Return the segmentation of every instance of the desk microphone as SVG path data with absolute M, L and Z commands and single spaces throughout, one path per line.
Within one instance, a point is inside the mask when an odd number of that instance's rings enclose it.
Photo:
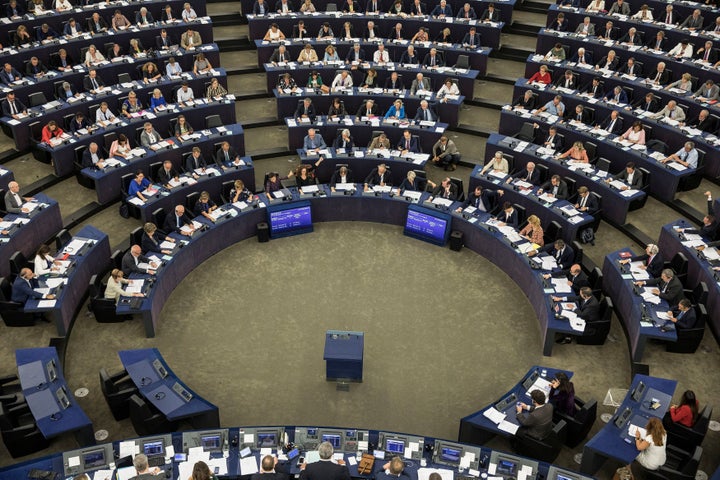
M 154 398 L 157 400 L 162 400 L 167 395 L 163 392 L 158 392 L 154 394 Z
M 62 417 L 62 413 L 58 412 L 51 414 L 49 418 L 50 418 L 51 421 L 57 421 L 61 419 Z
M 145 386 L 150 384 L 151 382 L 152 384 L 152 379 L 148 377 L 142 377 L 140 380 L 140 382 L 141 386 Z

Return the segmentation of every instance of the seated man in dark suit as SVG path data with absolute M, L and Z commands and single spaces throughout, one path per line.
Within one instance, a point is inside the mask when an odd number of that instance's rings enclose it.
M 543 440 L 551 433 L 553 426 L 553 405 L 549 403 L 546 404 L 546 396 L 542 391 L 536 389 L 531 392 L 532 405 L 530 406 L 522 402 L 516 406 L 516 418 L 521 427 L 516 433 L 517 437 L 527 436 L 539 440 Z M 529 413 L 522 413 L 526 411 Z
M 678 329 L 687 329 L 694 328 L 697 321 L 695 311 L 692 307 L 691 303 L 688 299 L 684 298 L 678 302 L 678 306 L 667 312 L 670 321 L 673 322 Z
M 469 193 L 462 207 L 458 207 L 455 211 L 459 212 L 468 207 L 474 207 L 480 211 L 485 212 L 491 212 L 495 210 L 503 194 L 503 190 L 496 190 L 484 189 L 479 185 L 470 193 Z
M 646 285 L 651 286 L 658 286 L 650 292 L 658 296 L 662 299 L 667 301 L 671 305 L 676 305 L 684 298 L 683 285 L 672 270 L 668 268 L 663 270 L 659 278 L 654 278 L 643 281 L 634 282 L 636 286 L 642 286 Z
M 406 51 L 402 53 L 399 63 L 404 64 L 412 64 L 416 65 L 420 62 L 418 54 L 415 50 L 413 45 L 409 45 Z
M 590 116 L 589 112 L 585 110 L 583 104 L 579 104 L 575 106 L 575 110 L 572 114 L 568 114 L 567 121 L 572 122 L 578 122 L 582 124 L 586 124 L 586 125 L 590 123 Z
M 699 48 L 695 53 L 695 58 L 709 63 L 713 65 L 717 62 L 718 58 L 717 52 L 713 46 L 713 42 L 708 39 L 703 47 Z
M 569 286 L 570 286 L 575 294 L 579 295 L 581 288 L 590 286 L 587 275 L 583 272 L 581 266 L 578 264 L 572 264 L 569 269 L 559 270 L 556 271 L 551 274 L 545 274 L 542 276 L 546 279 L 553 278 L 566 278 Z
M 603 120 L 599 127 L 607 132 L 619 135 L 622 133 L 623 120 L 618 110 L 613 110 L 608 117 Z
M 550 245 L 546 245 L 542 250 L 546 252 L 551 256 L 554 257 L 558 266 L 562 270 L 569 269 L 575 257 L 575 251 L 561 239 L 558 239 Z
M 697 119 L 689 123 L 689 126 L 695 128 L 704 132 L 711 133 L 715 132 L 717 127 L 715 119 L 710 115 L 708 109 L 702 109 L 698 115 Z
M 636 189 L 641 188 L 643 184 L 642 172 L 636 169 L 636 166 L 634 162 L 628 162 L 622 172 L 614 175 L 612 179 L 620 181 L 627 185 L 622 189 L 626 190 L 631 188 Z M 609 178 L 606 182 L 610 182 Z
M 162 229 L 167 232 L 174 232 L 189 236 L 193 234 L 194 228 L 192 221 L 185 213 L 185 207 L 182 205 L 177 205 L 172 214 L 167 215 Z M 186 226 L 189 228 L 189 231 L 183 231 L 182 228 Z
M 576 302 L 576 307 L 574 311 L 578 316 L 586 322 L 586 331 L 587 333 L 589 324 L 600 321 L 600 305 L 598 301 L 594 296 L 590 287 L 582 287 L 578 296 L 560 297 L 556 296 L 552 296 L 552 300 L 555 302 L 567 301 Z M 572 339 L 569 335 L 557 340 L 556 343 L 565 344 L 571 343 Z M 556 304 L 555 310 L 559 312 L 560 306 Z
M 305 463 L 301 464 L 300 480 L 351 480 L 350 474 L 345 464 L 344 460 L 337 460 L 337 463 L 333 463 L 333 456 L 334 450 L 332 445 L 328 442 L 323 442 L 318 446 L 318 450 L 320 461 L 311 464 Z
M 703 218 L 702 223 L 702 227 L 698 229 L 685 228 L 680 230 L 682 232 L 692 234 L 699 234 L 711 241 L 716 239 L 720 225 L 717 220 L 714 213 L 713 201 L 710 190 L 704 193 L 707 199 L 707 209 L 708 213 Z
M 354 141 L 352 137 L 349 129 L 346 128 L 342 130 L 333 143 L 333 147 L 337 149 L 344 148 L 342 149 L 350 150 L 354 148 Z
M 556 126 L 553 125 L 549 127 L 548 134 L 540 136 L 543 142 L 538 142 L 544 147 L 552 149 L 556 151 L 561 151 L 563 147 L 562 137 L 558 134 Z M 536 130 L 540 128 L 539 124 L 535 123 L 534 126 Z
M 403 132 L 403 136 L 399 140 L 397 145 L 397 149 L 401 151 L 403 155 L 409 153 L 419 153 L 419 149 L 418 138 L 412 136 L 411 132 L 407 128 Z
M 174 168 L 171 160 L 165 159 L 162 166 L 158 171 L 156 181 L 161 184 L 165 186 L 166 188 L 170 188 L 169 182 L 176 179 L 180 176 L 179 175 L 178 171 Z
M 215 163 L 221 166 L 225 165 L 226 166 L 231 163 L 239 166 L 240 156 L 232 146 L 227 141 L 222 143 L 221 148 L 218 149 L 215 156 Z
M 266 455 L 261 459 L 260 472 L 252 475 L 250 480 L 287 480 L 288 476 L 284 471 L 284 465 L 278 463 L 277 457 L 270 455 Z
M 381 186 L 392 185 L 392 179 L 390 173 L 385 164 L 380 164 L 377 168 L 373 169 L 369 175 L 365 178 L 364 187 L 365 191 L 369 190 L 369 187 L 377 186 Z
M 169 49 L 173 45 L 178 44 L 171 37 L 168 33 L 166 29 L 162 29 L 160 35 L 156 37 L 156 46 L 158 50 Z
M 570 61 L 572 63 L 576 63 L 584 65 L 592 65 L 592 53 L 588 52 L 583 47 L 579 47 L 575 56 L 574 54 Z
M 414 118 L 415 121 L 429 121 L 433 122 L 438 121 L 437 115 L 433 111 L 429 106 L 428 101 L 423 99 L 420 103 L 420 106 L 417 110 L 416 114 Z
M 22 268 L 12 285 L 11 301 L 23 304 L 24 305 L 30 298 L 43 299 L 54 299 L 56 295 L 50 294 L 44 294 L 33 290 L 40 287 L 39 283 L 33 272 L 30 268 Z
M 442 57 L 438 51 L 433 46 L 425 56 L 422 65 L 429 68 L 436 67 L 440 67 L 445 65 L 444 61 Z
M 514 208 L 512 203 L 505 201 L 502 207 L 502 211 L 497 215 L 496 219 L 506 225 L 511 226 L 517 228 L 519 224 L 517 211 Z
M 640 64 L 636 63 L 634 57 L 630 57 L 627 61 L 619 70 L 618 74 L 624 74 L 632 76 L 642 76 L 642 67 Z
M 387 90 L 402 90 L 406 88 L 401 79 L 398 73 L 394 71 L 390 76 L 385 82 L 384 89 Z
M 98 75 L 97 70 L 93 68 L 89 70 L 88 75 L 84 77 L 83 82 L 83 86 L 86 91 L 91 93 L 95 93 L 99 89 L 105 86 L 105 84 L 101 77 Z
M 566 88 L 572 90 L 578 89 L 577 82 L 572 70 L 565 70 L 564 75 L 556 80 L 553 85 L 556 87 L 561 87 Z
M 352 176 L 352 171 L 343 165 L 332 174 L 330 181 L 330 186 L 332 191 L 335 191 L 335 187 L 338 183 L 345 184 L 349 183 L 353 183 Z
M 513 108 L 522 108 L 530 111 L 536 109 L 536 97 L 532 90 L 527 90 L 524 95 L 515 100 L 513 104 Z
M 621 260 L 619 263 L 623 264 L 627 264 L 631 262 L 643 262 L 640 268 L 646 271 L 652 278 L 659 278 L 664 266 L 664 262 L 663 258 L 659 252 L 658 246 L 654 244 L 648 244 L 645 250 L 645 254 L 635 256 L 630 259 Z
M 604 90 L 601 78 L 599 77 L 594 77 L 591 81 L 583 86 L 580 91 L 581 93 L 594 98 L 599 99 L 604 96 Z
M 315 122 L 317 117 L 315 108 L 312 103 L 312 99 L 308 97 L 303 100 L 302 103 L 299 103 L 294 115 L 297 120 L 305 118 L 309 119 L 311 123 Z
M 465 46 L 477 47 L 481 47 L 481 35 L 477 31 L 475 26 L 472 26 L 469 31 L 469 32 L 465 34 L 461 43 Z
M 524 169 L 514 174 L 509 178 L 507 179 L 506 183 L 510 183 L 517 179 L 526 182 L 536 185 L 540 182 L 540 173 L 536 166 L 534 162 L 528 162 Z
M 271 7 L 263 0 L 256 0 L 253 5 L 253 8 L 252 13 L 255 15 L 265 15 L 269 13 Z
M 614 87 L 612 91 L 608 92 L 605 96 L 605 101 L 618 104 L 628 104 L 628 98 L 626 93 L 622 87 L 618 85 Z
M 425 201 L 430 202 L 436 197 L 455 201 L 457 198 L 457 188 L 453 182 L 451 181 L 449 177 L 445 177 L 441 182 L 433 191 L 431 196 Z
M 597 198 L 594 194 L 592 194 L 586 186 L 581 186 L 577 189 L 578 197 L 576 201 L 575 209 L 581 212 L 583 212 L 589 215 L 595 215 L 599 209 L 599 206 Z
M 638 100 L 632 104 L 632 109 L 640 109 L 643 111 L 655 113 L 659 110 L 659 104 L 655 98 L 653 92 L 648 92 L 644 97 Z
M 378 105 L 371 99 L 367 99 L 359 108 L 355 116 L 359 118 L 364 117 L 377 117 L 380 113 Z
M 151 262 L 150 259 L 142 254 L 141 246 L 136 244 L 132 246 L 125 254 L 122 259 L 121 268 L 125 276 L 128 277 L 132 273 L 148 274 L 153 275 L 155 272 L 154 268 L 158 268 L 156 262 Z M 149 264 L 149 268 L 145 269 L 140 266 L 141 263 Z
M 88 147 L 83 153 L 82 160 L 82 168 L 91 168 L 104 169 L 104 164 L 103 153 L 96 142 L 91 142 Z
M 568 188 L 566 182 L 561 179 L 559 175 L 553 175 L 550 180 L 546 181 L 540 188 L 537 193 L 540 195 L 544 192 L 549 196 L 561 200 L 568 198 Z

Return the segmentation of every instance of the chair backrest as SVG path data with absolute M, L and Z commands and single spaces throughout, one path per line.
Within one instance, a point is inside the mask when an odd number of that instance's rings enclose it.
M 142 240 L 143 231 L 144 231 L 142 226 L 138 227 L 137 227 L 131 231 L 130 236 L 130 245 L 140 245 Z
M 55 238 L 56 248 L 59 251 L 71 241 L 72 237 L 71 233 L 66 229 L 61 229 L 57 234 Z
M 683 252 L 678 252 L 671 258 L 670 266 L 677 276 L 683 276 L 687 274 L 688 266 L 688 260 Z
M 109 151 L 111 147 L 113 142 L 118 138 L 118 136 L 116 132 L 111 132 L 103 135 L 104 144 L 107 151 Z
M 28 102 L 30 107 L 33 107 L 41 105 L 47 103 L 47 100 L 44 93 L 42 92 L 34 92 L 28 96 Z
M 584 251 L 581 243 L 576 240 L 575 239 L 572 243 L 572 247 L 575 253 L 574 263 L 576 263 L 582 265 L 582 263 L 584 259 Z
M 454 177 L 450 177 L 450 181 L 456 186 L 457 192 L 457 200 L 461 202 L 464 195 L 464 187 L 463 182 L 460 178 Z
M 186 207 L 188 211 L 192 214 L 193 211 L 196 204 L 199 199 L 200 195 L 200 192 L 192 192 L 186 196 Z
M 657 151 L 664 154 L 668 152 L 668 148 L 667 144 L 659 140 L 655 139 L 651 139 L 651 140 L 646 142 L 646 146 L 648 150 L 652 150 Z
M 693 430 L 700 433 L 705 434 L 708 429 L 710 420 L 712 415 L 713 409 L 712 405 L 708 404 L 699 412 L 695 423 L 693 426 Z
M 706 282 L 702 281 L 692 290 L 692 299 L 695 304 L 699 304 L 706 305 L 707 300 L 709 292 L 709 290 Z
M 462 55 L 458 55 L 457 61 L 455 67 L 456 68 L 461 68 L 465 69 L 469 68 L 470 64 L 469 61 L 469 57 L 468 55 L 460 54 Z
M 23 253 L 18 250 L 11 255 L 10 260 L 10 270 L 13 275 L 19 275 L 20 271 L 24 268 L 31 266 L 28 261 L 25 257 Z
M 0 280 L 0 301 L 11 301 L 12 287 L 8 279 L 3 276 Z
M 112 253 L 111 258 L 111 268 L 116 268 L 120 269 L 121 268 L 122 258 L 124 254 L 123 250 L 117 250 Z
M 591 142 L 585 142 L 585 147 L 588 158 L 590 163 L 594 163 L 597 157 L 597 146 L 595 143 Z
M 594 292 L 602 290 L 602 284 L 603 276 L 602 272 L 599 267 L 594 267 L 591 271 L 588 278 L 589 283 L 591 288 Z
M 152 212 L 152 217 L 155 224 L 158 228 L 162 228 L 164 224 L 166 216 L 166 212 L 163 208 L 159 208 Z
M 572 198 L 575 195 L 576 191 L 576 183 L 575 179 L 566 176 L 561 179 L 566 183 L 568 191 L 568 199 Z
M 230 192 L 234 187 L 234 182 L 235 181 L 231 180 L 230 181 L 226 181 L 222 183 L 221 190 L 221 198 L 223 203 L 230 203 L 232 199 L 230 197 Z
M 557 221 L 553 220 L 548 225 L 546 231 L 545 229 L 545 234 L 547 238 L 550 242 L 553 242 L 559 238 L 561 238 L 563 233 L 563 229 L 561 225 Z
M 535 128 L 531 122 L 524 122 L 519 132 L 514 136 L 517 138 L 524 141 L 532 141 L 535 136 Z
M 211 115 L 206 117 L 205 120 L 206 128 L 215 128 L 223 125 L 220 115 L 214 114 L 216 115 Z
M 613 305 L 612 301 L 610 297 L 604 296 L 600 306 L 600 311 L 599 309 L 600 316 L 603 321 L 610 321 L 612 315 L 613 309 Z
M 135 174 L 133 173 L 127 173 L 121 177 L 121 186 L 123 196 L 128 194 L 130 182 L 135 178 Z
M 326 8 L 326 12 L 336 12 L 338 11 L 336 3 L 327 3 Z
M 124 72 L 118 74 L 118 82 L 119 84 L 132 82 L 132 78 L 130 74 L 126 72 Z
M 642 190 L 646 190 L 650 184 L 650 180 L 651 174 L 649 170 L 643 167 L 640 167 L 638 171 L 642 172 L 643 177 L 642 178 L 643 184 L 641 188 Z

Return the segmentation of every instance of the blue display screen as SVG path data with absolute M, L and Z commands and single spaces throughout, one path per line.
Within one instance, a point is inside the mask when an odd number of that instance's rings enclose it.
M 403 454 L 405 449 L 405 442 L 401 440 L 386 439 L 386 451 L 399 454 Z
M 446 243 L 450 232 L 450 226 L 451 216 L 424 208 L 411 205 L 408 208 L 408 213 L 404 230 L 404 234 L 425 241 L 442 246 Z
M 340 435 L 330 434 L 325 434 L 321 437 L 322 442 L 328 442 L 334 447 L 332 448 L 339 449 L 341 446 L 341 437 Z
M 447 447 L 442 447 L 440 457 L 444 461 L 454 463 L 460 463 L 460 457 L 462 452 L 460 449 Z
M 309 202 L 300 202 L 289 205 L 284 205 L 268 208 L 268 215 L 271 237 L 279 237 L 312 231 L 313 227 L 311 209 Z

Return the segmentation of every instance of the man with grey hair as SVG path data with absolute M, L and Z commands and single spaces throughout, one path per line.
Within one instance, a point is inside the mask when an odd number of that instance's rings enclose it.
M 351 480 L 348 468 L 345 465 L 344 460 L 337 460 L 337 464 L 333 462 L 333 456 L 334 450 L 332 445 L 328 442 L 322 442 L 318 447 L 320 461 L 311 464 L 303 463 L 301 466 L 300 480 Z
M 650 291 L 651 293 L 658 296 L 662 299 L 667 301 L 670 306 L 674 308 L 684 297 L 684 293 L 683 286 L 679 279 L 675 276 L 674 270 L 667 268 L 669 269 L 663 269 L 659 279 L 655 278 L 644 281 L 639 281 L 635 282 L 635 285 L 640 286 L 658 286 Z
M 137 474 L 129 480 L 154 480 L 161 471 L 158 467 L 149 468 L 148 457 L 144 454 L 139 454 L 134 457 L 133 463 Z

